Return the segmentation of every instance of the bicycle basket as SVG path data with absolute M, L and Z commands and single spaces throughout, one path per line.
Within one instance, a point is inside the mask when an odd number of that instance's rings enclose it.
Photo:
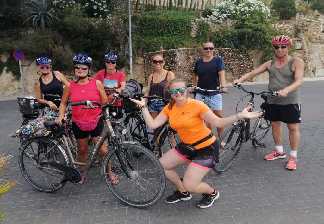
M 29 121 L 26 125 L 21 126 L 16 133 L 18 136 L 26 138 L 37 137 L 41 137 L 46 136 L 50 134 L 50 130 L 49 132 L 44 125 L 44 118 L 37 118 L 37 119 Z
M 18 97 L 17 100 L 19 107 L 19 109 L 24 118 L 36 118 L 39 114 L 39 109 L 38 103 L 36 98 L 32 97 Z

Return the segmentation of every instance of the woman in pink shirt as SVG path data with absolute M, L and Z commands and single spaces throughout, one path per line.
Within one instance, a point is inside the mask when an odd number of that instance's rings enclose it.
M 113 88 L 117 90 L 115 91 L 121 92 L 125 87 L 126 81 L 126 77 L 125 73 L 116 69 L 116 64 L 118 59 L 118 55 L 116 52 L 112 51 L 108 51 L 104 56 L 105 65 L 105 69 L 100 70 L 95 74 L 94 78 L 101 81 L 106 87 Z
M 58 120 L 61 122 L 64 116 L 68 100 L 72 102 L 77 102 L 89 100 L 97 102 L 103 105 L 107 103 L 107 96 L 104 90 L 103 84 L 99 80 L 93 79 L 89 77 L 89 70 L 93 60 L 87 54 L 78 54 L 73 57 L 74 71 L 76 77 L 76 81 L 71 81 L 69 86 L 66 87 L 63 94 L 60 107 Z M 90 137 L 95 141 L 98 139 L 104 127 L 104 123 L 101 117 L 102 111 L 100 107 L 94 108 L 87 108 L 84 106 L 72 106 L 72 126 L 73 132 L 77 140 L 79 149 L 78 158 L 78 162 L 86 163 L 88 156 L 88 144 Z M 107 147 L 103 145 L 100 150 L 100 155 L 103 156 L 107 154 Z M 82 178 L 81 183 L 84 183 L 85 179 L 84 172 L 84 166 L 81 166 L 80 169 Z M 113 182 L 118 178 L 110 171 L 108 175 L 109 175 Z

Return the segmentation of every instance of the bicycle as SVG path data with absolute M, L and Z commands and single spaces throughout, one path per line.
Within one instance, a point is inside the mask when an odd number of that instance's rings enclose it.
M 127 114 L 124 120 L 124 124 L 127 128 L 129 130 L 130 138 L 131 139 L 138 142 L 146 148 L 153 152 L 158 157 L 162 157 L 164 151 L 163 147 L 168 140 L 168 146 L 173 147 L 177 144 L 179 140 L 178 141 L 177 133 L 170 127 L 168 123 L 166 123 L 154 131 L 152 138 L 150 140 L 150 134 L 147 129 L 146 123 L 142 114 L 140 110 L 137 108 Z M 148 100 L 148 101 L 156 99 L 162 99 L 166 105 L 167 101 L 162 98 L 158 96 L 142 96 Z
M 219 163 L 215 165 L 215 170 L 220 173 L 225 171 L 229 169 L 237 155 L 239 154 L 242 144 L 250 140 L 251 140 L 253 147 L 265 147 L 265 145 L 262 141 L 270 130 L 271 125 L 270 121 L 266 120 L 263 115 L 262 117 L 257 118 L 253 126 L 249 119 L 242 119 L 234 123 L 230 128 L 226 130 L 221 138 L 221 142 L 222 140 L 219 156 Z M 263 102 L 260 106 L 262 112 L 265 113 L 266 106 L 268 101 L 268 97 L 277 96 L 277 92 L 269 91 L 265 91 L 257 92 L 249 91 L 242 86 L 238 84 L 233 86 L 239 89 L 248 94 L 249 98 L 248 103 L 252 108 L 251 110 L 253 110 L 255 106 L 255 96 L 260 96 Z M 237 103 L 236 110 L 238 110 L 238 105 L 240 102 Z
M 81 179 L 80 175 L 77 171 L 77 165 L 85 165 L 85 172 L 87 172 L 95 161 L 99 150 L 106 140 L 108 141 L 109 153 L 103 158 L 101 171 L 104 175 L 107 186 L 114 196 L 128 205 L 136 207 L 146 207 L 152 205 L 158 201 L 164 192 L 165 186 L 165 182 L 164 170 L 159 162 L 153 154 L 134 142 L 124 142 L 122 136 L 125 132 L 121 133 L 120 130 L 124 130 L 118 122 L 114 123 L 109 112 L 110 104 L 103 107 L 103 117 L 107 128 L 105 128 L 90 154 L 89 161 L 85 164 L 76 161 L 68 144 L 64 144 L 59 140 L 65 135 L 64 128 L 59 126 L 54 122 L 49 122 L 45 125 L 51 134 L 47 136 L 38 138 L 30 138 L 28 144 L 24 144 L 20 154 L 19 163 L 23 176 L 36 190 L 48 192 L 53 192 L 58 190 L 63 187 L 66 181 L 76 182 Z M 56 178 L 45 186 L 35 176 L 26 169 L 26 165 L 28 159 L 37 171 L 41 171 L 45 170 L 46 177 L 54 177 Z M 119 176 L 119 183 L 114 185 L 110 180 L 108 173 L 108 166 Z M 72 106 L 86 105 L 86 107 L 93 108 L 100 105 L 94 106 L 95 102 L 88 101 L 71 103 Z M 36 147 L 31 146 L 36 142 Z M 142 156 L 134 156 L 138 154 Z

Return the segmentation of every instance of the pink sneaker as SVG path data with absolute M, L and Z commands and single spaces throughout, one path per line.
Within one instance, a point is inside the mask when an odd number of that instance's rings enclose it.
M 297 159 L 291 156 L 290 156 L 286 165 L 286 169 L 293 171 L 297 169 Z
M 272 160 L 282 159 L 286 158 L 286 154 L 284 153 L 280 153 L 276 150 L 274 150 L 269 153 L 270 154 L 265 155 L 264 159 L 268 161 L 274 161 Z

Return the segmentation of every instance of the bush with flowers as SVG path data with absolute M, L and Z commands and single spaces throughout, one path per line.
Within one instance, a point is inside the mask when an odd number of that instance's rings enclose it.
M 105 18 L 110 15 L 111 11 L 111 1 L 107 0 L 53 0 L 53 4 L 56 8 L 61 9 L 70 8 L 78 4 L 80 5 L 82 9 L 88 16 L 93 17 L 101 18 Z
M 205 10 L 199 20 L 209 24 L 210 30 L 211 30 L 209 38 L 211 40 L 219 47 L 237 48 L 243 50 L 253 50 L 257 49 L 263 51 L 266 58 L 268 58 L 271 54 L 271 44 L 269 44 L 272 36 L 276 33 L 271 24 L 272 19 L 269 7 L 261 0 L 225 0 L 216 6 L 216 7 Z
M 259 0 L 224 0 L 215 7 L 210 9 L 208 9 L 208 13 L 205 13 L 205 18 L 202 18 L 206 21 L 218 24 L 220 24 L 228 20 L 240 20 L 238 21 L 247 20 L 253 18 L 257 19 L 261 22 L 270 19 L 270 9 L 266 4 Z

